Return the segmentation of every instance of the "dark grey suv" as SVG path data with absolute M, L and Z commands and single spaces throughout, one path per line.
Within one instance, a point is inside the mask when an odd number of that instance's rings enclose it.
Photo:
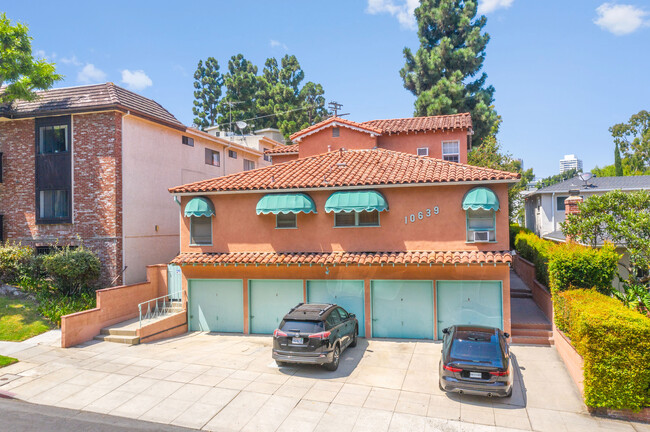
M 278 365 L 289 363 L 319 364 L 332 371 L 338 368 L 341 353 L 349 346 L 354 348 L 357 344 L 358 328 L 358 321 L 354 314 L 349 313 L 342 308 L 334 304 L 306 304 L 300 303 L 286 314 L 279 326 L 274 332 L 272 357 Z
M 513 372 L 507 340 L 510 335 L 496 328 L 472 325 L 465 326 L 452 326 L 442 330 L 444 335 L 442 353 L 439 369 L 439 385 L 442 390 L 446 391 L 488 396 L 510 397 L 512 393 L 513 379 Z

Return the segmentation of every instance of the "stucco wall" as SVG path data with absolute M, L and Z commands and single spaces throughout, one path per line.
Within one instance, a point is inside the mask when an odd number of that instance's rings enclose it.
M 377 145 L 377 137 L 365 132 L 358 131 L 341 126 L 339 128 L 339 137 L 332 137 L 333 127 L 328 127 L 311 135 L 304 137 L 299 144 L 299 157 L 302 158 L 325 153 L 343 148 L 350 149 L 371 149 Z
M 442 141 L 459 141 L 460 163 L 467 163 L 467 131 L 459 130 L 456 131 L 434 131 L 417 133 L 385 135 L 377 137 L 377 143 L 378 147 L 390 150 L 403 152 L 413 154 L 417 154 L 417 148 L 426 147 L 429 149 L 429 157 L 442 159 Z
M 287 155 L 272 155 L 272 163 L 274 164 L 278 164 L 298 159 L 298 154 L 289 154 Z
M 325 201 L 335 191 L 316 191 L 308 193 L 315 202 L 318 214 L 297 214 L 297 229 L 275 229 L 275 215 L 257 215 L 255 210 L 257 202 L 265 194 L 253 193 L 210 195 L 217 213 L 213 218 L 213 246 L 189 246 L 189 218 L 183 218 L 181 225 L 182 252 L 288 251 L 395 251 L 418 250 L 509 250 L 508 237 L 507 184 L 487 185 L 494 190 L 500 200 L 501 208 L 497 213 L 496 243 L 466 243 L 466 215 L 461 206 L 464 194 L 476 185 L 420 186 L 393 188 L 376 188 L 385 196 L 390 209 L 380 214 L 380 227 L 334 228 L 334 214 L 324 212 Z M 424 216 L 427 208 L 433 210 L 430 217 Z M 189 201 L 190 197 L 182 197 L 183 206 Z M 434 214 L 434 206 L 439 207 L 439 214 Z M 415 215 L 415 222 L 410 221 L 410 214 Z M 423 212 L 422 219 L 418 217 L 418 212 Z

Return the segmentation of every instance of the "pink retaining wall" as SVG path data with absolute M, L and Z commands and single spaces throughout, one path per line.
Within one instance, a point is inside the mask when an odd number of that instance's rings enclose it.
M 167 294 L 167 270 L 166 265 L 147 266 L 147 282 L 137 284 L 120 286 L 103 289 L 96 291 L 97 307 L 93 309 L 82 311 L 61 317 L 61 347 L 66 348 L 91 340 L 95 336 L 99 334 L 101 329 L 113 324 L 137 317 L 139 312 L 137 304 Z
M 515 272 L 531 290 L 535 302 L 550 321 L 553 321 L 553 308 L 552 297 L 547 287 L 538 282 L 535 277 L 535 265 L 516 254 L 513 258 L 513 268 Z

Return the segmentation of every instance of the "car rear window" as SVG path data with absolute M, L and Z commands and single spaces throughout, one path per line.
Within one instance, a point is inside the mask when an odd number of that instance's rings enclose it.
M 500 362 L 501 356 L 499 349 L 498 335 L 479 332 L 457 332 L 451 346 L 450 356 L 455 359 L 479 362 Z
M 303 333 L 318 333 L 324 330 L 323 322 L 311 321 L 303 321 L 289 320 L 284 322 L 282 326 L 281 330 L 286 331 L 291 331 Z

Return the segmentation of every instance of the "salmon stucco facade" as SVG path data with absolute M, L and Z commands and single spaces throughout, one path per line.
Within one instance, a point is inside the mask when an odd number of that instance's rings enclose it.
M 439 339 L 443 328 L 458 323 L 486 324 L 510 331 L 510 304 L 508 234 L 508 186 L 519 180 L 517 174 L 481 168 L 430 156 L 417 156 L 417 150 L 434 141 L 441 145 L 455 131 L 439 130 L 418 133 L 420 141 L 405 136 L 392 142 L 399 152 L 378 144 L 391 122 L 373 126 L 375 136 L 360 130 L 371 126 L 342 127 L 339 119 L 331 120 L 324 128 L 312 127 L 298 133 L 298 143 L 275 150 L 280 157 L 285 150 L 288 161 L 280 162 L 273 156 L 273 166 L 171 188 L 170 192 L 181 202 L 181 251 L 172 263 L 180 267 L 183 303 L 187 309 L 189 330 L 262 334 L 272 334 L 286 312 L 300 302 L 335 302 L 358 316 L 360 336 L 375 337 Z M 334 133 L 344 144 L 339 147 L 309 138 L 324 132 L 331 134 L 337 123 L 340 131 Z M 441 118 L 425 118 L 424 125 L 440 124 Z M 467 139 L 472 120 L 458 135 Z

